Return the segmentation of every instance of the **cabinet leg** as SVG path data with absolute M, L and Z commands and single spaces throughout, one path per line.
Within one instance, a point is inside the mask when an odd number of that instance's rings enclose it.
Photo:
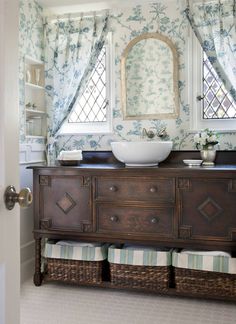
M 41 264 L 41 238 L 37 239 L 35 239 L 35 266 L 34 281 L 35 286 L 40 286 L 42 282 Z

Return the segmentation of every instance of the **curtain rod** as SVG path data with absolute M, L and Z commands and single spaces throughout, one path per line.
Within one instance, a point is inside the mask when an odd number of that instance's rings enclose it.
M 73 20 L 75 20 L 83 17 L 88 18 L 92 17 L 96 15 L 97 17 L 101 16 L 105 13 L 109 13 L 111 11 L 108 9 L 104 9 L 102 10 L 83 12 L 70 13 L 62 14 L 47 16 L 45 18 L 46 21 L 50 21 L 50 22 L 55 20 L 55 21 L 59 19 L 61 20 L 65 20 L 69 18 Z

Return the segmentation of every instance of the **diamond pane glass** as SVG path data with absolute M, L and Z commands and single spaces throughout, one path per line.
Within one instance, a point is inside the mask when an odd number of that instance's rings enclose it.
M 236 104 L 230 94 L 226 90 L 224 85 L 219 78 L 211 64 L 208 59 L 206 54 L 204 52 L 203 65 L 203 96 L 204 100 L 203 101 L 203 119 L 225 119 L 236 118 Z
M 84 93 L 82 94 L 80 98 L 75 104 L 73 111 L 70 116 L 68 120 L 69 123 L 81 123 L 102 122 L 106 122 L 107 118 L 107 104 L 106 81 L 106 50 L 105 46 L 104 46 L 97 60 L 96 64 L 89 80 L 87 83 Z

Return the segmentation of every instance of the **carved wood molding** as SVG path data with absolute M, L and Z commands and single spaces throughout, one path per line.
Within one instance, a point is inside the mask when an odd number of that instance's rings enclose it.
M 179 237 L 183 239 L 187 239 L 191 238 L 192 234 L 192 226 L 180 226 L 179 231 Z
M 82 231 L 85 232 L 92 232 L 93 230 L 92 223 L 86 222 L 82 222 Z
M 35 241 L 35 268 L 34 279 L 34 283 L 36 286 L 40 286 L 42 281 L 41 266 L 41 238 L 37 238 Z
M 83 176 L 82 179 L 82 183 L 81 187 L 90 187 L 91 183 L 91 178 L 89 177 Z
M 51 185 L 51 181 L 49 180 L 51 180 L 49 176 L 46 176 L 42 175 L 40 176 L 39 177 L 39 184 L 42 186 L 49 186 Z
M 236 228 L 232 228 L 234 229 L 231 229 L 230 234 L 231 240 L 235 242 L 236 242 Z
M 41 219 L 40 222 L 40 228 L 46 230 L 50 229 L 52 226 L 52 220 L 50 219 Z
M 179 178 L 178 181 L 178 188 L 182 190 L 189 191 L 191 186 L 191 183 L 189 178 Z
M 236 179 L 233 179 L 229 180 L 228 188 L 228 192 L 236 192 Z

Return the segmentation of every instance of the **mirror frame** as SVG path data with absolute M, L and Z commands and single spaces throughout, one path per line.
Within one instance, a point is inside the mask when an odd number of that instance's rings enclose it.
M 139 36 L 131 40 L 123 52 L 121 58 L 121 100 L 123 115 L 123 120 L 134 119 L 138 120 L 143 119 L 176 119 L 179 115 L 179 102 L 178 79 L 178 56 L 177 51 L 172 41 L 167 37 L 157 32 L 155 33 L 146 33 Z M 127 57 L 130 51 L 134 45 L 142 40 L 148 39 L 150 38 L 160 40 L 166 44 L 167 44 L 171 51 L 173 58 L 173 84 L 174 100 L 175 108 L 173 113 L 164 113 L 150 114 L 136 115 L 132 116 L 127 114 L 127 102 L 126 79 L 126 63 Z

